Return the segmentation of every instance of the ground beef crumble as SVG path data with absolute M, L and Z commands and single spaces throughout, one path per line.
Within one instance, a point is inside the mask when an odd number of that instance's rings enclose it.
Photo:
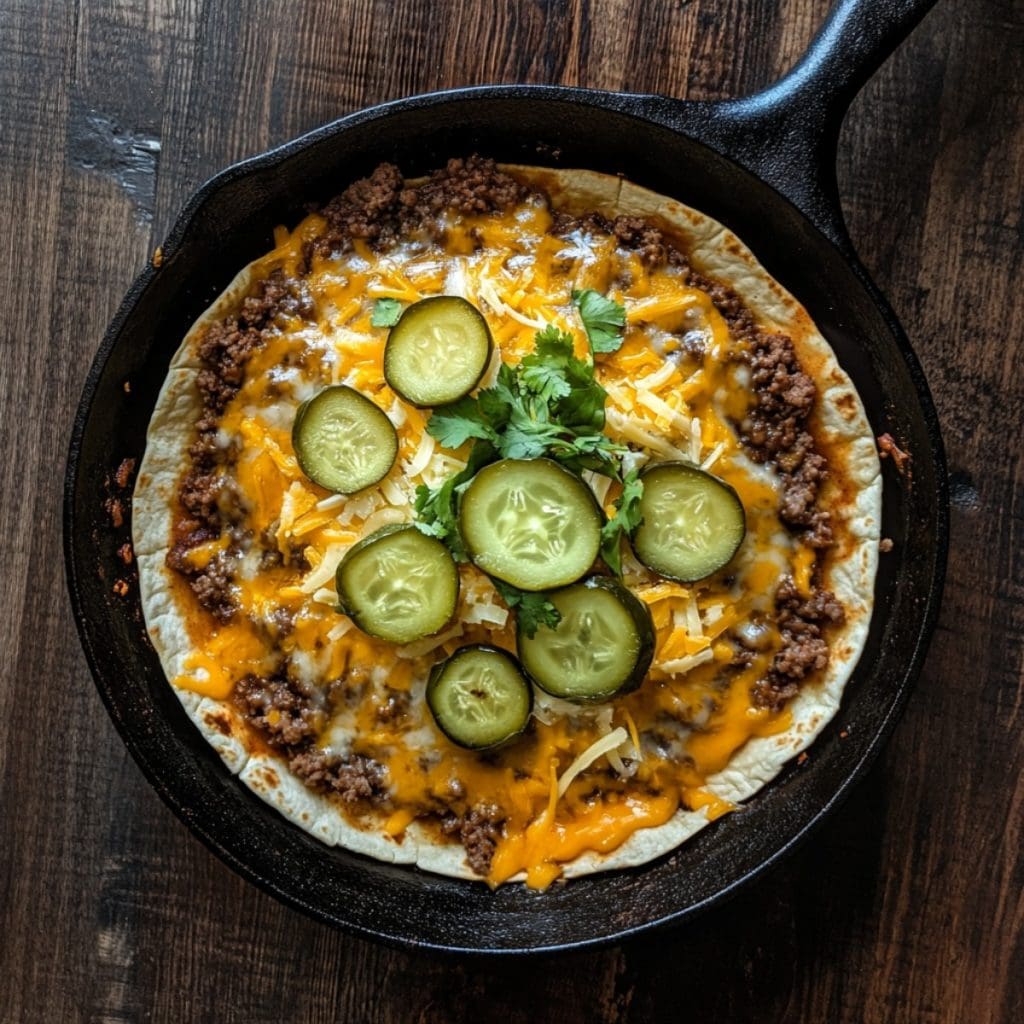
M 483 804 L 470 809 L 462 815 L 448 814 L 442 820 L 442 833 L 451 836 L 457 836 L 465 849 L 467 862 L 475 873 L 483 876 L 488 874 L 494 854 L 501 835 L 501 829 L 504 819 L 499 809 L 495 805 Z
M 248 722 L 263 733 L 268 742 L 275 747 L 295 747 L 309 742 L 314 739 L 323 716 L 314 706 L 311 693 L 291 678 L 280 676 L 266 678 L 250 674 L 239 681 L 234 690 L 234 699 Z
M 450 159 L 445 168 L 434 171 L 424 183 L 407 187 L 398 168 L 391 164 L 381 164 L 368 177 L 355 182 L 325 206 L 322 212 L 328 227 L 313 245 L 313 252 L 324 257 L 347 251 L 355 239 L 363 240 L 376 247 L 382 248 L 399 240 L 428 236 L 438 233 L 440 215 L 451 209 L 463 215 L 486 214 L 506 209 L 524 200 L 533 191 L 498 169 L 494 161 L 475 156 Z
M 380 762 L 363 755 L 354 755 L 344 758 L 338 755 L 329 755 L 320 750 L 310 749 L 294 754 L 289 761 L 289 768 L 309 786 L 318 791 L 339 796 L 346 803 L 356 803 L 362 801 L 373 803 L 380 802 L 386 795 L 385 781 L 386 769 Z
M 249 674 L 236 684 L 233 700 L 247 722 L 261 733 L 265 740 L 287 758 L 290 769 L 311 788 L 319 792 L 336 795 L 347 803 L 366 802 L 379 804 L 386 796 L 386 769 L 381 763 L 363 755 L 339 756 L 316 748 L 315 739 L 324 723 L 324 714 L 318 707 L 314 692 L 286 675 L 264 677 Z
M 809 675 L 824 670 L 829 660 L 829 649 L 823 633 L 828 626 L 841 624 L 845 618 L 843 607 L 829 590 L 814 590 L 808 598 L 799 593 L 791 577 L 785 577 L 775 593 L 776 622 L 782 637 L 782 648 L 775 654 L 766 676 L 754 685 L 753 694 L 756 705 L 777 711 L 798 692 L 800 683 Z
M 758 331 L 748 355 L 756 401 L 742 427 L 742 437 L 752 456 L 757 462 L 772 462 L 780 472 L 783 488 L 779 517 L 791 528 L 802 530 L 804 541 L 814 548 L 825 548 L 831 544 L 833 537 L 828 512 L 816 508 L 818 492 L 827 475 L 827 462 L 815 449 L 813 438 L 805 428 L 806 421 L 816 398 L 817 390 L 813 380 L 801 369 L 791 341 L 782 335 Z

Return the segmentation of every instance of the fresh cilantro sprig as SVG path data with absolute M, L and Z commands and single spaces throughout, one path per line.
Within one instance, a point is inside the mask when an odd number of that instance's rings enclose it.
M 397 299 L 384 297 L 376 299 L 371 315 L 371 325 L 375 327 L 390 327 L 395 325 L 401 316 L 402 312 L 402 305 Z
M 572 290 L 571 299 L 578 309 L 589 341 L 592 353 L 599 354 L 615 352 L 620 348 L 623 341 L 626 318 L 625 307 L 592 289 Z
M 619 479 L 619 458 L 628 450 L 603 433 L 606 393 L 594 376 L 594 366 L 575 357 L 572 336 L 551 326 L 535 336 L 535 351 L 514 367 L 503 364 L 493 386 L 434 411 L 426 429 L 443 447 L 458 448 L 472 438 L 490 443 L 499 458 L 523 458 L 550 457 L 577 471 L 587 469 Z
M 600 550 L 602 558 L 615 575 L 622 577 L 621 555 L 621 537 L 630 535 L 641 523 L 640 501 L 643 494 L 643 485 L 636 470 L 632 470 L 623 478 L 623 491 L 615 503 L 616 514 L 606 522 L 602 529 Z
M 516 613 L 518 624 L 527 637 L 532 638 L 541 625 L 554 629 L 561 620 L 561 615 L 545 593 L 524 591 L 502 581 L 492 578 L 495 588 L 510 609 Z

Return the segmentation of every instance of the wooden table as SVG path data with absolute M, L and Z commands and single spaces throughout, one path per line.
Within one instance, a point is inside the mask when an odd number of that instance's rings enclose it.
M 729 905 L 688 928 L 603 952 L 528 962 L 482 962 L 409 955 L 346 937 L 303 918 L 241 881 L 193 839 L 160 803 L 125 752 L 96 695 L 75 637 L 60 567 L 60 491 L 72 410 L 106 322 L 191 190 L 221 167 L 361 106 L 437 87 L 499 81 L 557 82 L 705 97 L 740 94 L 768 82 L 795 59 L 825 14 L 829 0 L 532 0 L 497 4 L 482 0 L 201 0 L 7 0 L 0 7 L 0 264 L 3 279 L 0 600 L 7 648 L 0 669 L 0 1021 L 475 1021 L 676 1021 L 1007 1022 L 1024 1020 L 1024 384 L 1024 304 L 1021 202 L 1024 179 L 1024 9 L 1008 0 L 943 1 L 859 97 L 842 136 L 839 160 L 841 190 L 853 239 L 917 346 L 942 416 L 952 472 L 953 546 L 943 615 L 923 677 L 884 758 L 842 812 L 795 857 Z

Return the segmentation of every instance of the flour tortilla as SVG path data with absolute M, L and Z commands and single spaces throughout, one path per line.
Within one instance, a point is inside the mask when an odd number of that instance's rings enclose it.
M 599 212 L 609 217 L 631 215 L 647 219 L 679 238 L 697 270 L 733 288 L 761 326 L 789 335 L 803 367 L 818 384 L 819 398 L 815 412 L 815 432 L 827 445 L 833 480 L 822 489 L 822 505 L 832 511 L 837 536 L 843 545 L 843 560 L 834 559 L 825 582 L 845 607 L 847 621 L 831 636 L 829 667 L 820 683 L 804 686 L 788 706 L 793 720 L 786 732 L 748 741 L 724 770 L 706 780 L 708 791 L 735 804 L 748 799 L 779 773 L 785 763 L 809 746 L 837 711 L 843 690 L 860 656 L 868 633 L 877 565 L 882 493 L 880 465 L 871 429 L 855 387 L 803 307 L 773 279 L 737 237 L 717 221 L 674 200 L 612 176 L 587 171 L 508 166 L 507 171 L 548 191 L 557 207 L 572 213 Z M 138 560 L 142 604 L 149 633 L 169 680 L 178 676 L 191 649 L 185 613 L 176 602 L 173 575 L 164 562 L 171 542 L 176 492 L 201 406 L 196 380 L 199 367 L 198 344 L 207 326 L 233 313 L 262 274 L 261 260 L 245 267 L 192 328 L 175 355 L 152 417 L 134 496 L 133 541 Z M 318 839 L 386 862 L 409 863 L 443 875 L 480 880 L 468 867 L 461 845 L 442 842 L 414 821 L 399 840 L 382 834 L 379 819 L 353 820 L 331 800 L 312 791 L 290 772 L 283 757 L 247 753 L 244 722 L 231 704 L 173 688 L 189 716 L 235 775 L 256 794 Z M 663 826 L 639 830 L 610 854 L 587 852 L 563 866 L 565 877 L 640 865 L 672 850 L 708 824 L 705 811 L 679 811 Z M 850 481 L 853 499 L 839 505 L 839 480 Z

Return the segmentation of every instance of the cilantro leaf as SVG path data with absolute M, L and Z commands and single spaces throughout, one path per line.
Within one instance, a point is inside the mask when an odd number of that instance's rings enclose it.
M 536 356 L 546 359 L 557 359 L 565 361 L 574 356 L 574 342 L 571 333 L 560 331 L 555 325 L 550 325 L 535 335 L 535 348 Z
M 615 575 L 622 577 L 621 557 L 621 536 L 631 534 L 641 523 L 640 501 L 643 494 L 643 482 L 639 479 L 637 471 L 633 470 L 627 474 L 624 480 L 622 493 L 615 503 L 616 513 L 602 528 L 600 552 L 605 562 Z
M 481 414 L 496 431 L 500 431 L 508 423 L 512 409 L 520 403 L 516 371 L 503 363 L 493 386 L 478 393 L 477 400 Z
M 585 428 L 602 432 L 605 421 L 604 408 L 607 397 L 605 390 L 596 381 L 588 385 L 573 387 L 568 395 L 558 403 L 557 414 L 559 419 L 577 428 Z
M 578 308 L 593 353 L 609 353 L 617 351 L 622 344 L 626 319 L 626 312 L 624 306 L 604 296 L 592 289 L 572 291 L 572 301 Z
M 516 369 L 502 362 L 495 382 L 491 387 L 481 394 L 493 394 L 495 398 L 510 405 L 514 405 L 518 399 L 518 381 Z
M 375 327 L 390 327 L 396 324 L 402 313 L 402 304 L 394 298 L 380 298 L 375 301 L 371 317 L 371 325 Z
M 427 432 L 443 446 L 452 449 L 459 447 L 472 437 L 484 440 L 495 440 L 495 431 L 487 421 L 476 398 L 464 397 L 456 402 L 439 408 L 433 412 L 427 425 Z
M 523 362 L 522 378 L 524 385 L 542 401 L 547 402 L 569 396 L 572 391 L 572 386 L 560 367 L 547 362 L 537 360 L 533 357 L 527 357 Z
M 516 613 L 518 623 L 527 637 L 533 637 L 537 630 L 542 625 L 554 629 L 561 620 L 561 615 L 544 592 L 526 592 L 493 577 L 492 582 L 507 605 Z
M 434 491 L 425 485 L 417 486 L 415 504 L 416 518 L 415 525 L 423 533 L 441 540 L 448 547 L 456 561 L 463 562 L 468 560 L 458 531 L 455 507 L 455 491 L 457 477 L 453 475 Z
M 557 438 L 558 428 L 548 424 L 535 423 L 520 416 L 514 416 L 513 421 L 505 429 L 498 443 L 499 451 L 504 458 L 515 459 L 539 458 L 548 453 L 551 442 Z
M 575 389 L 592 386 L 593 380 L 592 368 L 574 356 L 574 343 L 571 335 L 550 326 L 535 336 L 535 352 L 523 359 L 520 365 L 520 373 L 524 387 L 544 403 L 549 403 L 570 397 Z

